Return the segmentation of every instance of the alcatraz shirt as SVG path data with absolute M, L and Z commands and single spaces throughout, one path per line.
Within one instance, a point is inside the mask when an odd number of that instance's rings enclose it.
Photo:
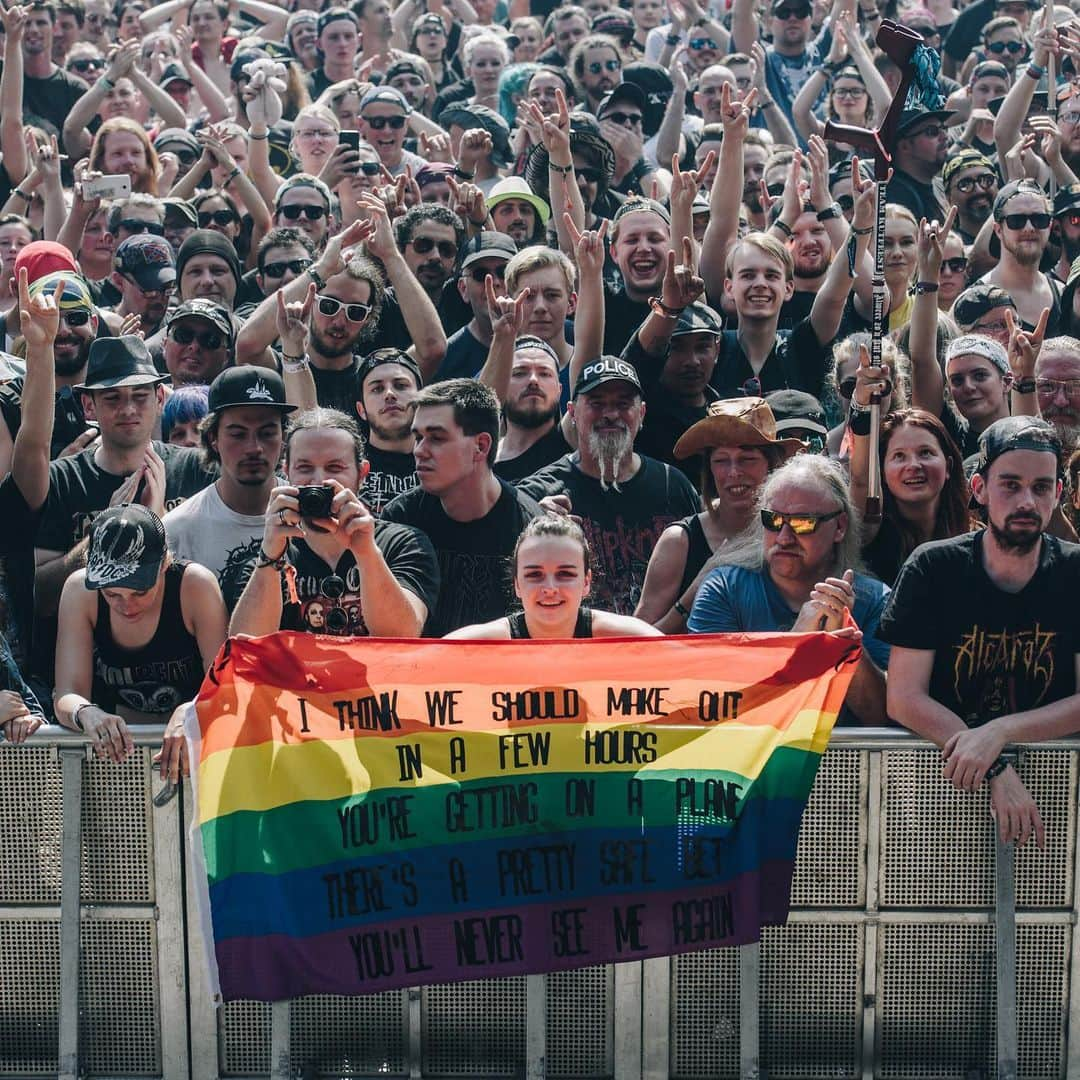
M 1080 648 L 1080 547 L 1043 533 L 1038 570 L 1019 593 L 1005 593 L 993 583 L 983 566 L 982 553 L 985 531 L 920 545 L 905 563 L 880 622 L 879 636 L 891 645 L 935 652 L 928 694 L 973 727 L 1010 713 L 1030 710 L 1076 694 L 1075 657 Z
M 660 536 L 670 523 L 700 511 L 700 497 L 684 474 L 673 467 L 640 454 L 640 469 L 616 491 L 612 486 L 605 492 L 599 480 L 582 473 L 575 454 L 570 454 L 519 483 L 518 488 L 534 498 L 564 494 L 570 496 L 572 514 L 579 516 L 593 553 L 593 577 L 590 601 L 597 609 L 632 615 L 638 603 L 649 559 Z

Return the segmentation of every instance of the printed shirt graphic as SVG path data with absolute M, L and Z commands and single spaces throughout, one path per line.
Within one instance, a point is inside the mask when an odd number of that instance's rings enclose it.
M 983 532 L 921 545 L 905 563 L 880 623 L 879 637 L 895 646 L 935 651 L 929 695 L 973 727 L 1005 714 L 1033 709 L 1076 693 L 1075 657 L 1080 647 L 1080 608 L 1075 601 L 1080 589 L 1080 547 L 1044 534 L 1038 571 L 1018 594 L 1004 593 L 991 582 L 982 565 Z

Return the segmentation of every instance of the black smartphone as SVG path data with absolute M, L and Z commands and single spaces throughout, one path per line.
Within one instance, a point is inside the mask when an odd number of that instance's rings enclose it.
M 360 135 L 359 131 L 343 130 L 339 134 L 339 143 L 355 151 L 359 150 Z

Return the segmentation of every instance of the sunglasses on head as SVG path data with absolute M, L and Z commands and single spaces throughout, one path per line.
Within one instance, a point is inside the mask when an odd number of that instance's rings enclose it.
M 238 220 L 237 216 L 233 211 L 226 209 L 223 209 L 211 212 L 205 212 L 199 211 L 198 216 L 199 228 L 206 228 L 212 223 L 221 226 L 226 226 L 234 223 Z
M 618 110 L 605 112 L 603 119 L 610 120 L 621 126 L 626 126 L 628 125 L 636 127 L 641 126 L 643 119 L 642 114 L 638 113 L 629 114 Z
M 968 266 L 968 258 L 961 256 L 942 260 L 941 267 L 948 270 L 953 273 L 961 273 L 965 272 Z
M 505 281 L 505 266 L 501 265 L 493 269 L 486 269 L 479 267 L 475 267 L 470 270 L 470 276 L 475 283 L 481 284 L 485 283 L 488 275 L 491 275 L 497 281 Z
M 1026 47 L 1025 43 L 1014 41 L 998 42 L 989 43 L 986 47 L 989 52 L 1000 55 L 1007 51 L 1011 54 L 1018 54 L 1024 51 Z
M 823 523 L 836 518 L 845 511 L 839 510 L 823 514 L 804 513 L 800 514 L 788 514 L 766 509 L 761 509 L 760 514 L 762 523 L 765 529 L 774 533 L 780 533 L 785 525 L 789 526 L 796 535 L 808 535 L 816 532 L 819 526 Z
M 420 237 L 410 241 L 416 253 L 422 255 L 430 253 L 437 247 L 440 257 L 447 259 L 457 258 L 458 246 L 454 242 L 442 240 L 437 242 L 433 239 Z
M 147 232 L 157 236 L 164 236 L 164 225 L 154 222 L 149 222 L 137 219 L 123 219 L 118 224 L 118 229 L 121 229 L 132 234 L 137 234 Z
M 605 70 L 610 72 L 614 72 L 621 69 L 621 61 L 617 59 L 610 59 L 603 62 L 592 62 L 587 65 L 590 73 L 595 75 L 600 73 Z
M 83 326 L 88 323 L 90 316 L 90 312 L 84 308 L 75 308 L 67 309 L 61 308 L 60 313 L 60 317 L 70 327 L 75 328 Z
M 333 297 L 322 295 L 316 297 L 318 303 L 318 308 L 321 314 L 327 317 L 334 317 L 343 307 L 347 318 L 350 322 L 361 323 L 366 319 L 371 310 L 371 305 L 356 303 L 345 303 Z
M 839 383 L 838 388 L 840 395 L 846 399 L 850 399 L 854 392 L 856 385 L 856 379 L 853 375 L 844 379 Z M 891 380 L 886 380 L 885 385 L 882 391 L 882 396 L 887 397 L 892 393 L 893 387 Z
M 811 16 L 811 8 L 807 6 L 780 8 L 775 12 L 775 16 L 781 20 L 794 19 L 803 19 Z
M 291 204 L 279 207 L 279 211 L 287 220 L 296 221 L 302 216 L 306 217 L 308 221 L 319 221 L 327 214 L 326 207 L 303 204 Z
M 224 340 L 220 332 L 213 330 L 197 331 L 188 326 L 175 325 L 169 330 L 170 335 L 177 344 L 186 345 L 196 342 L 202 348 L 209 350 L 219 349 L 223 344 Z
M 997 181 L 997 177 L 993 174 L 988 172 L 974 176 L 964 177 L 955 181 L 955 188 L 962 193 L 969 193 L 977 187 L 984 191 L 987 191 L 994 187 Z
M 406 117 L 402 115 L 396 115 L 389 117 L 378 116 L 372 117 L 362 116 L 362 119 L 374 130 L 382 130 L 387 127 L 393 130 L 401 130 L 406 125 Z
M 710 49 L 716 50 L 720 47 L 713 39 L 707 37 L 703 38 L 693 38 L 689 39 L 689 44 L 690 48 L 695 50 Z
M 69 62 L 68 68 L 77 72 L 85 72 L 104 69 L 105 64 L 103 59 L 95 58 L 88 58 L 84 59 L 76 59 Z
M 311 259 L 303 258 L 283 261 L 266 263 L 262 271 L 265 277 L 278 278 L 283 276 L 286 271 L 291 271 L 295 276 L 303 273 L 312 263 Z
M 1050 213 L 1043 212 L 1027 213 L 1028 214 L 1018 213 L 1004 215 L 1002 219 L 1009 229 L 1015 231 L 1023 229 L 1029 221 L 1036 230 L 1049 228 L 1052 218 Z

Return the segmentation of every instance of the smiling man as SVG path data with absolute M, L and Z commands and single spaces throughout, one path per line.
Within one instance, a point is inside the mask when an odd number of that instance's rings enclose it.
M 888 696 L 889 716 L 943 748 L 944 776 L 961 790 L 974 791 L 986 780 L 1001 840 L 1044 840 L 1042 820 L 1034 800 L 1012 766 L 1000 756 L 1007 744 L 1039 741 L 1072 734 L 1080 727 L 1080 697 L 1076 694 L 1079 674 L 1080 610 L 1073 601 L 1080 586 L 1080 548 L 1049 535 L 1046 531 L 1061 494 L 1060 441 L 1051 425 L 1031 417 L 1012 417 L 997 421 L 982 434 L 978 467 L 972 481 L 972 493 L 988 514 L 988 529 L 919 546 L 904 566 L 881 622 L 880 635 L 892 644 Z
M 605 323 L 604 352 L 619 355 L 626 346 L 634 329 L 649 315 L 649 299 L 659 294 L 665 270 L 667 253 L 671 246 L 670 216 L 665 208 L 653 200 L 639 197 L 629 197 L 615 215 L 610 237 L 611 254 L 622 276 L 622 286 L 617 289 L 605 283 Z
M 519 177 L 509 177 L 498 182 L 491 190 L 486 199 L 495 231 L 509 235 L 520 249 L 531 244 L 540 244 L 544 242 L 545 228 L 550 217 L 550 209 L 547 203 L 533 192 L 527 183 Z
M 228 311 L 220 305 L 206 299 L 194 299 L 181 304 L 171 312 L 166 322 L 166 331 L 162 345 L 163 358 L 174 387 L 196 384 L 208 385 L 222 372 L 232 359 L 234 342 L 232 326 Z

